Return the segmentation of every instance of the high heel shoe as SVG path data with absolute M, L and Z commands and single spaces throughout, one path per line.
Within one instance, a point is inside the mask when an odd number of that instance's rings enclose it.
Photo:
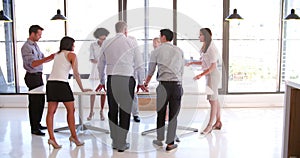
M 91 112 L 87 118 L 88 121 L 92 120 L 92 119 L 94 115 L 94 111 L 92 114 Z
M 212 129 L 212 125 L 208 125 L 200 134 L 202 135 L 206 135 L 212 132 L 213 128 Z
M 49 149 L 50 151 L 50 146 L 51 144 L 54 149 L 58 149 L 62 147 L 62 145 L 59 145 L 54 141 L 50 139 L 48 139 Z
M 77 140 L 71 136 L 69 137 L 70 145 L 71 146 L 73 141 L 74 144 L 76 144 L 76 146 L 80 146 L 84 145 L 84 142 L 79 142 L 81 141 Z
M 105 119 L 102 109 L 100 112 L 100 120 L 102 121 L 106 120 Z
M 221 121 L 217 121 L 213 126 L 213 128 L 212 126 L 213 130 L 221 130 L 222 126 L 222 122 Z

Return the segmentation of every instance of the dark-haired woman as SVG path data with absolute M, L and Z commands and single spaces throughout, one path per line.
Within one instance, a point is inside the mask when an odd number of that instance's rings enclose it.
M 208 99 L 211 106 L 210 116 L 208 124 L 205 129 L 200 133 L 204 135 L 211 133 L 210 132 L 214 129 L 218 129 L 220 130 L 222 126 L 220 115 L 220 104 L 218 98 L 218 86 L 220 82 L 220 73 L 217 68 L 217 63 L 219 59 L 219 56 L 218 51 L 212 40 L 212 33 L 210 29 L 208 28 L 203 28 L 201 29 L 200 30 L 200 37 L 199 35 L 200 42 L 204 42 L 200 51 L 200 57 L 201 55 L 200 61 L 191 62 L 186 64 L 186 66 L 192 65 L 193 64 L 202 66 L 203 72 L 198 75 L 194 76 L 194 80 L 197 80 L 204 76 L 206 77 L 206 82 L 207 86 L 211 88 L 213 90 L 213 94 L 211 95 L 207 95 L 207 101 Z
M 48 105 L 48 109 L 46 121 L 48 129 L 49 136 L 50 138 L 48 140 L 49 148 L 51 144 L 55 149 L 61 148 L 61 145 L 58 145 L 55 139 L 53 128 L 53 119 L 59 102 L 63 102 L 63 103 L 67 110 L 67 119 L 69 130 L 70 128 L 71 135 L 69 138 L 70 143 L 74 143 L 78 146 L 84 145 L 84 142 L 79 141 L 76 133 L 75 126 L 75 119 L 74 114 L 75 110 L 74 105 L 74 98 L 73 93 L 69 85 L 68 80 L 69 71 L 73 68 L 73 73 L 76 80 L 82 92 L 91 91 L 90 89 L 84 89 L 82 84 L 78 70 L 78 64 L 76 54 L 74 54 L 74 45 L 75 39 L 66 36 L 61 39 L 60 44 L 60 49 L 58 53 L 54 57 L 54 61 L 51 73 L 48 79 L 46 87 L 46 92 Z
M 91 87 L 96 87 L 99 83 L 100 82 L 98 69 L 97 68 L 98 59 L 99 59 L 101 54 L 100 51 L 101 47 L 103 42 L 109 34 L 110 33 L 107 29 L 103 28 L 97 28 L 94 32 L 94 36 L 97 40 L 90 45 L 90 54 L 89 59 L 92 64 L 91 72 L 89 78 L 89 79 L 91 83 Z M 106 97 L 105 95 L 101 95 L 100 98 L 100 120 L 104 122 L 105 118 L 103 112 L 104 107 L 105 103 Z M 92 119 L 94 115 L 94 107 L 95 99 L 96 95 L 91 95 L 90 98 L 90 112 L 88 118 L 87 116 L 87 120 L 92 120 Z

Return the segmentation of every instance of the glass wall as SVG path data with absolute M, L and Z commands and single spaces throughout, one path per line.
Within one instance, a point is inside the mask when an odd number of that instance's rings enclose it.
M 223 18 L 222 20 L 223 14 L 223 0 L 216 0 L 212 1 L 200 0 L 196 1 L 193 3 L 186 3 L 186 1 L 178 0 L 177 9 L 178 13 L 177 14 L 177 24 L 178 30 L 177 28 L 178 35 L 177 40 L 177 45 L 183 50 L 185 54 L 185 58 L 187 61 L 192 60 L 200 60 L 200 50 L 202 46 L 202 43 L 200 43 L 199 38 L 200 28 L 210 28 L 212 32 L 212 37 L 213 41 L 217 48 L 220 56 L 218 66 L 219 71 L 222 72 L 222 50 Z M 188 72 L 192 69 L 192 72 L 189 78 L 193 78 L 196 74 L 197 75 L 201 73 L 201 67 L 197 66 L 192 66 L 185 70 Z M 219 88 L 222 88 L 220 82 Z
M 129 36 L 133 36 L 137 39 L 139 44 L 142 51 L 149 55 L 153 49 L 152 44 L 152 39 L 159 36 L 159 30 L 163 28 L 168 28 L 173 30 L 173 1 L 148 0 L 149 3 L 145 3 L 145 1 L 137 0 L 129 0 L 127 6 L 127 21 L 129 28 Z M 147 12 L 145 9 L 145 5 L 147 5 Z M 147 58 L 144 59 L 147 61 Z M 147 27 L 143 26 L 147 25 Z
M 300 37 L 300 30 L 299 32 L 300 25 L 300 21 L 298 20 L 290 20 L 286 21 L 283 21 L 283 29 L 282 50 L 282 58 L 281 79 L 281 91 L 285 91 L 285 80 L 299 80 L 300 78 L 300 63 L 299 61 L 300 57 L 298 49 L 299 49 Z M 286 0 L 284 6 L 284 10 L 283 17 L 285 17 L 291 13 L 291 9 L 295 9 L 296 14 L 300 16 L 300 1 L 298 0 Z
M 28 92 L 24 81 L 25 71 L 22 65 L 21 47 L 27 39 L 29 35 L 28 29 L 32 25 L 37 24 L 44 28 L 42 36 L 38 44 L 42 52 L 47 56 L 58 51 L 59 47 L 59 42 L 62 37 L 66 35 L 73 37 L 76 40 L 75 45 L 75 53 L 77 53 L 79 61 L 79 72 L 86 75 L 90 70 L 90 66 L 88 58 L 89 48 L 90 43 L 95 40 L 91 33 L 98 27 L 107 27 L 112 32 L 114 32 L 113 25 L 100 25 L 106 20 L 116 15 L 117 15 L 118 9 L 117 11 L 118 1 L 92 0 L 85 2 L 77 0 L 67 1 L 67 17 L 66 28 L 64 21 L 51 21 L 50 19 L 56 14 L 56 10 L 60 9 L 62 14 L 64 14 L 64 1 L 53 1 L 47 0 L 42 3 L 38 0 L 30 0 L 26 1 L 20 0 L 15 0 L 15 10 L 16 18 L 15 22 L 16 26 L 18 63 L 18 71 L 21 93 Z M 51 72 L 52 62 L 44 64 L 43 74 L 48 74 Z M 30 9 L 23 6 L 27 6 L 31 3 L 34 9 Z M 45 80 L 46 76 L 44 76 Z
M 176 29 L 177 37 L 176 44 L 184 51 L 186 60 L 199 60 L 199 51 L 201 44 L 198 39 L 200 28 L 205 27 L 211 28 L 213 35 L 213 39 L 221 55 L 228 55 L 228 65 L 219 64 L 220 69 L 228 66 L 229 73 L 225 75 L 228 80 L 228 89 L 226 93 L 274 93 L 284 91 L 284 80 L 289 79 L 298 79 L 300 75 L 297 49 L 297 45 L 300 41 L 300 34 L 297 30 L 300 26 L 299 21 L 281 21 L 281 3 L 283 3 L 283 17 L 287 16 L 292 8 L 296 10 L 296 14 L 300 15 L 300 0 L 270 0 L 245 2 L 236 0 L 231 0 L 229 6 L 230 14 L 235 7 L 244 20 L 240 21 L 230 21 L 228 31 L 222 15 L 226 12 L 222 0 L 208 1 L 200 0 L 187 3 L 182 0 L 173 1 L 149 0 L 127 0 L 127 14 L 126 19 L 129 26 L 129 35 L 137 38 L 141 51 L 147 53 L 144 57 L 146 63 L 149 55 L 152 50 L 152 38 L 159 36 L 160 28 Z M 114 25 L 118 18 L 118 0 L 107 1 L 103 0 L 92 0 L 85 2 L 74 0 L 55 1 L 45 0 L 41 3 L 37 0 L 14 0 L 14 5 L 11 0 L 1 0 L 0 4 L 5 14 L 14 19 L 13 23 L 6 23 L 0 22 L 0 48 L 1 52 L 0 65 L 0 93 L 24 93 L 28 91 L 24 81 L 24 71 L 20 49 L 28 37 L 28 30 L 31 25 L 38 24 L 44 28 L 43 34 L 38 44 L 41 49 L 46 56 L 57 51 L 59 46 L 59 40 L 66 35 L 76 38 L 75 51 L 79 58 L 79 71 L 83 74 L 89 74 L 90 66 L 88 59 L 90 43 L 96 40 L 93 36 L 93 31 L 98 27 L 106 27 L 110 32 L 109 38 L 115 35 Z M 49 20 L 56 14 L 57 8 L 64 14 L 66 8 L 67 21 L 53 21 Z M 51 62 L 44 65 L 44 74 L 49 74 L 52 66 Z M 223 31 L 224 27 L 229 33 L 229 41 L 223 41 Z M 177 11 L 173 12 L 173 2 L 177 3 Z M 198 67 L 192 67 L 193 74 L 198 73 Z M 227 46 L 227 42 L 230 51 L 226 51 Z M 145 4 L 148 6 L 146 11 Z
M 241 93 L 256 92 L 278 92 L 277 85 L 277 77 L 279 74 L 278 70 L 279 62 L 278 64 L 280 52 L 279 49 L 280 39 L 280 12 L 281 0 L 266 0 L 262 1 L 258 0 L 250 1 L 246 1 L 230 0 L 230 12 L 237 7 L 238 13 L 245 19 L 241 21 L 230 21 L 229 38 L 229 65 L 228 88 L 228 93 L 236 93 L 243 92 Z
M 89 60 L 89 56 L 90 44 L 96 41 L 93 35 L 94 31 L 99 27 L 104 27 L 110 31 L 108 38 L 115 36 L 115 30 L 114 25 L 118 18 L 118 1 L 116 0 L 111 1 L 103 0 L 91 0 L 87 1 L 77 0 L 69 0 L 67 7 L 68 12 L 67 13 L 68 18 L 67 22 L 68 28 L 67 35 L 72 37 L 76 39 L 75 48 L 75 54 L 76 52 L 78 57 L 79 71 L 82 74 L 89 74 L 91 69 L 91 65 Z
M 56 14 L 56 10 L 60 8 L 62 15 L 64 12 L 64 6 L 63 1 L 43 1 L 43 3 L 38 0 L 30 0 L 26 1 L 20 0 L 15 0 L 15 18 L 17 46 L 18 70 L 19 79 L 20 87 L 20 93 L 24 93 L 28 91 L 28 90 L 25 84 L 24 77 L 26 72 L 23 67 L 23 62 L 22 58 L 21 49 L 23 45 L 27 40 L 29 36 L 29 27 L 32 25 L 40 25 L 44 30 L 41 38 L 38 43 L 39 47 L 46 57 L 47 56 L 58 51 L 59 45 L 59 41 L 64 35 L 64 21 L 51 21 L 50 19 Z M 44 70 L 43 71 L 44 74 L 49 74 L 51 70 L 52 66 L 52 61 L 43 65 Z M 31 7 L 33 8 L 29 8 L 28 4 L 32 4 Z
M 13 27 L 12 23 L 0 21 L 0 73 L 0 93 L 16 93 L 15 76 L 15 68 L 14 57 L 15 59 L 13 48 Z M 2 9 L 3 7 L 3 13 L 8 17 L 12 19 L 12 10 L 11 5 L 12 1 L 10 0 L 1 0 L 0 3 Z

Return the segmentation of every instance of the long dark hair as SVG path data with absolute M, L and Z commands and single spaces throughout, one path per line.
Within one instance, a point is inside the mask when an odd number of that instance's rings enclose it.
M 211 30 L 208 28 L 201 28 L 200 31 L 204 36 L 205 40 L 204 38 L 205 42 L 205 46 L 203 51 L 205 54 L 207 50 L 210 44 L 211 44 L 212 38 L 211 39 L 212 34 Z
M 75 41 L 74 39 L 68 36 L 66 36 L 62 38 L 60 42 L 59 54 L 62 50 L 65 50 L 72 51 L 73 45 Z

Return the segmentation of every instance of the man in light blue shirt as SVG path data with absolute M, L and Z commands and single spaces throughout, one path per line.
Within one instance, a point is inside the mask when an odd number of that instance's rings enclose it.
M 29 29 L 29 37 L 22 47 L 21 50 L 23 62 L 23 66 L 26 71 L 25 77 L 24 79 L 27 86 L 29 90 L 31 90 L 40 86 L 44 85 L 43 82 L 42 75 L 43 67 L 43 63 L 45 63 L 51 61 L 54 57 L 54 53 L 47 57 L 44 57 L 44 55 L 40 50 L 36 42 L 40 39 L 42 34 L 43 28 L 38 25 L 32 25 Z M 43 113 L 45 101 L 45 95 L 43 94 L 28 94 L 29 106 L 29 116 L 31 128 L 31 133 L 37 135 L 43 136 L 46 134 L 40 131 L 42 129 L 47 129 L 47 127 L 42 126 L 40 123 Z

